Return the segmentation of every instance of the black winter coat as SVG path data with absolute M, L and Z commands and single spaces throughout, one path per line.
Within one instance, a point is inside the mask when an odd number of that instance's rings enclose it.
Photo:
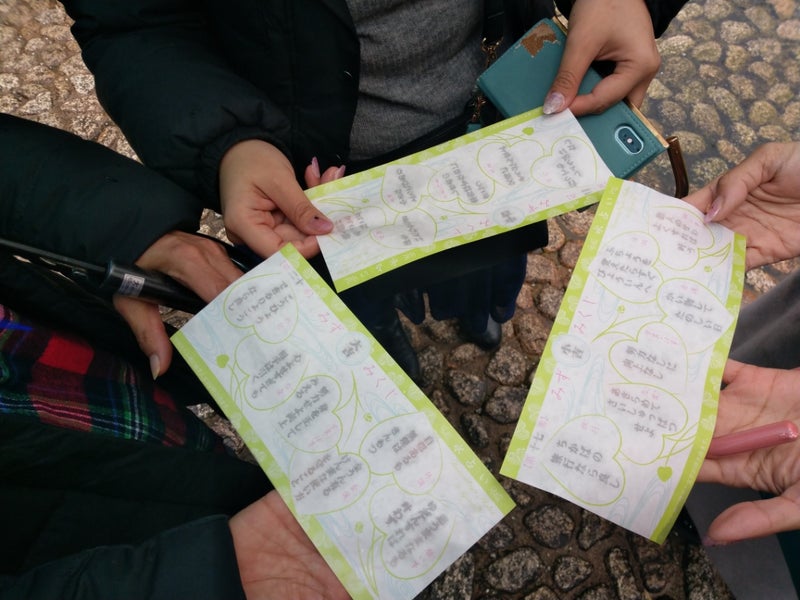
M 297 165 L 304 167 L 317 155 L 323 168 L 347 161 L 350 128 L 355 110 L 359 69 L 358 40 L 344 0 L 253 1 L 135 0 L 131 1 L 69 0 L 63 4 L 75 22 L 73 33 L 82 48 L 84 60 L 95 77 L 98 98 L 144 162 L 203 198 L 210 208 L 218 208 L 217 167 L 224 152 L 238 141 L 251 138 L 263 139 L 277 146 Z
M 74 135 L 8 115 L 0 114 L 0 237 L 103 266 L 112 258 L 131 265 L 153 242 L 171 230 L 197 231 L 203 203 L 177 185 L 149 169 L 98 144 L 83 140 Z M 24 315 L 58 329 L 71 331 L 104 348 L 119 353 L 132 363 L 147 369 L 146 361 L 130 329 L 106 299 L 100 299 L 76 289 L 65 287 L 39 270 L 24 266 L 4 252 L 0 252 L 0 302 Z M 179 355 L 176 361 L 160 381 L 165 388 L 188 403 L 209 402 L 211 398 Z
M 85 62 L 95 77 L 99 100 L 124 133 L 144 162 L 202 198 L 209 207 L 218 209 L 217 170 L 222 156 L 234 143 L 249 138 L 264 139 L 281 149 L 291 159 L 299 176 L 315 155 L 323 168 L 348 163 L 349 137 L 355 111 L 359 80 L 359 42 L 345 0 L 112 0 L 63 0 L 68 13 L 75 21 L 73 32 L 82 49 Z M 518 37 L 537 19 L 553 10 L 544 0 L 506 0 L 509 35 Z M 686 0 L 647 0 L 659 36 Z M 562 10 L 569 11 L 570 0 L 561 0 Z
M 243 598 L 227 517 L 265 494 L 270 485 L 260 468 L 219 453 L 168 447 L 44 425 L 33 418 L 0 414 L 0 598 Z M 0 115 L 0 236 L 101 265 L 111 257 L 132 262 L 153 241 L 170 229 L 196 230 L 200 203 L 183 189 L 150 170 L 99 145 L 67 133 L 7 115 Z M 75 332 L 124 355 L 147 370 L 144 358 L 128 328 L 105 301 L 68 290 L 56 281 L 0 252 L 0 302 L 25 316 Z M 189 370 L 175 363 L 162 381 L 185 404 L 204 401 L 203 389 Z M 1 388 L 9 365 L 3 364 L 0 374 Z

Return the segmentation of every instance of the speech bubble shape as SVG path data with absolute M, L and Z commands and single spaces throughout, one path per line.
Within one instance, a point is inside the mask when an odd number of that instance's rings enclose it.
M 419 165 L 399 164 L 387 166 L 381 185 L 381 198 L 388 207 L 397 212 L 410 212 L 419 206 L 423 192 L 428 189 L 429 182 L 436 172 L 429 167 Z
M 377 243 L 386 247 L 398 249 L 410 249 L 427 246 L 434 241 L 437 229 L 436 223 L 430 214 L 423 211 L 417 211 L 412 214 L 400 214 L 392 224 L 372 230 L 369 235 Z
M 370 473 L 367 465 L 360 456 L 350 453 L 341 453 L 333 449 L 319 454 L 299 452 L 294 455 L 288 469 L 288 473 L 292 495 L 298 514 L 323 514 L 341 510 L 355 503 L 364 493 L 370 481 Z
M 733 322 L 733 317 L 720 299 L 707 288 L 689 279 L 672 279 L 665 281 L 658 292 L 657 303 L 665 315 L 664 322 L 679 333 L 685 344 L 688 354 L 697 353 L 710 347 L 726 332 Z
M 685 270 L 696 264 L 699 258 L 698 249 L 711 247 L 713 243 L 713 236 L 700 217 L 687 209 L 662 206 L 654 208 L 653 218 L 649 219 L 649 232 L 656 238 L 661 249 L 660 259 L 670 267 L 679 270 Z
M 533 164 L 531 172 L 534 179 L 542 185 L 554 189 L 570 189 L 594 183 L 597 178 L 598 167 L 595 155 L 590 146 L 582 139 L 575 137 L 567 136 L 556 141 L 551 148 L 550 153 L 536 160 Z
M 591 355 L 591 348 L 588 342 L 582 338 L 569 334 L 554 336 L 552 343 L 552 355 L 555 361 L 565 366 L 574 367 L 578 367 L 587 363 Z
M 684 344 L 676 331 L 662 323 L 650 323 L 639 330 L 636 340 L 624 340 L 614 343 L 609 351 L 611 364 L 618 373 L 629 382 L 641 383 L 678 391 L 684 390 L 688 371 L 688 358 Z
M 371 342 L 365 335 L 359 332 L 351 331 L 346 331 L 337 338 L 335 345 L 335 353 L 338 360 L 343 364 L 349 367 L 353 367 L 361 364 L 370 357 L 371 349 Z
M 359 452 L 365 459 L 373 472 L 380 474 L 393 473 L 398 486 L 411 493 L 422 493 L 429 490 L 439 479 L 442 469 L 442 451 L 437 437 L 429 421 L 421 414 L 408 414 L 385 420 L 369 431 L 364 438 Z
M 556 432 L 548 442 L 543 456 L 547 457 L 543 464 L 547 471 L 565 491 L 575 498 L 588 505 L 600 506 L 610 504 L 618 499 L 624 491 L 625 483 L 625 473 L 616 458 L 621 448 L 621 439 L 619 430 L 610 419 L 599 415 L 584 415 L 566 423 Z
M 316 375 L 301 380 L 287 401 L 279 405 L 272 414 L 274 426 L 285 440 L 296 448 L 309 452 L 319 452 L 330 449 L 336 445 L 342 434 L 342 425 L 339 419 L 333 412 L 341 400 L 341 391 L 336 380 L 324 375 Z
M 296 387 L 309 362 L 302 350 L 287 342 L 278 346 L 264 343 L 258 336 L 252 335 L 246 337 L 240 342 L 235 351 L 236 364 L 246 375 L 242 390 L 247 404 L 257 410 L 271 409 L 286 400 Z
M 431 180 L 429 187 L 429 192 L 436 201 L 458 201 L 467 212 L 474 212 L 488 203 L 494 195 L 494 182 L 480 170 L 475 168 L 474 162 L 456 159 L 442 166 Z
M 653 266 L 659 255 L 658 242 L 650 235 L 640 232 L 631 232 L 616 237 L 601 246 L 591 264 L 590 271 L 595 278 L 614 295 L 631 302 L 646 302 L 652 299 L 662 281 L 661 275 Z
M 604 392 L 605 415 L 616 423 L 622 432 L 622 453 L 632 461 L 639 464 L 648 464 L 656 460 L 662 453 L 667 442 L 666 437 L 674 435 L 684 429 L 688 420 L 688 414 L 684 405 L 673 395 L 659 388 L 639 384 L 621 383 L 607 383 Z
M 226 295 L 224 302 L 224 313 L 226 318 L 233 326 L 242 328 L 253 327 L 260 338 L 271 343 L 276 343 L 287 339 L 296 328 L 298 316 L 298 305 L 292 284 L 287 278 L 279 274 L 268 274 L 261 276 L 247 278 L 233 285 Z
M 481 147 L 478 153 L 477 159 L 480 169 L 497 184 L 509 189 L 530 181 L 532 165 L 536 160 L 544 155 L 544 149 L 539 143 L 532 140 L 522 140 L 510 143 L 500 141 L 488 143 Z
M 333 203 L 322 201 L 316 205 L 330 218 L 335 227 L 329 236 L 344 243 L 365 238 L 373 229 L 383 226 L 387 223 L 387 216 L 383 210 L 374 206 L 366 206 L 360 209 L 353 209 L 357 204 L 357 200 L 352 200 L 352 206 L 342 208 L 338 203 L 338 199 L 334 199 Z
M 377 529 L 385 534 L 380 551 L 381 560 L 390 573 L 399 579 L 408 579 L 420 576 L 432 568 L 441 557 L 447 545 L 456 521 L 449 516 L 442 501 L 430 495 L 411 495 L 393 486 L 388 486 L 375 493 L 370 502 L 370 515 Z
M 505 227 L 514 227 L 521 223 L 527 215 L 523 210 L 518 207 L 510 206 L 503 206 L 505 207 L 500 207 L 491 213 L 491 218 L 493 222 Z

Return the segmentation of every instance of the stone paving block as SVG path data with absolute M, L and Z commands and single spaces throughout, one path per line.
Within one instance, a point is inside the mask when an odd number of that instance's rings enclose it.
M 659 42 L 663 63 L 641 109 L 662 133 L 679 135 L 693 188 L 711 180 L 766 141 L 798 139 L 800 121 L 800 11 L 797 0 L 772 0 L 754 5 L 743 0 L 690 0 Z M 497 476 L 519 504 L 514 511 L 420 595 L 420 599 L 457 598 L 541 600 L 549 599 L 728 598 L 732 596 L 701 546 L 675 534 L 659 547 L 554 496 Z M 504 328 L 504 343 L 496 352 L 487 353 L 460 340 L 455 324 L 427 321 L 418 327 L 406 322 L 422 360 L 426 392 L 496 475 L 524 396 L 593 215 L 591 210 L 550 220 L 551 244 L 531 255 L 525 284 L 513 322 Z M 95 99 L 93 78 L 84 67 L 61 5 L 52 0 L 0 0 L 0 110 L 68 130 L 134 158 L 135 153 Z M 798 266 L 796 259 L 749 273 L 745 301 L 752 300 Z M 662 155 L 633 178 L 666 194 L 675 191 L 668 160 Z M 247 453 L 225 422 L 206 410 L 199 413 L 230 439 L 232 448 L 246 459 Z M 207 212 L 202 225 L 203 232 L 223 236 L 224 230 L 217 214 Z M 187 316 L 167 311 L 163 317 L 178 326 Z

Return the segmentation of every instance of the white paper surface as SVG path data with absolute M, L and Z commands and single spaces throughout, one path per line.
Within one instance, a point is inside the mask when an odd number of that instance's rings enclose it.
M 660 542 L 665 538 L 690 490 L 713 433 L 720 382 L 740 302 L 744 276 L 744 239 L 718 224 L 704 225 L 701 213 L 688 204 L 635 183 L 612 179 L 606 190 L 547 343 L 501 473 L 560 496 L 637 533 Z
M 445 419 L 376 342 L 292 246 L 245 274 L 173 336 L 173 342 L 212 394 L 333 569 L 354 598 L 413 598 L 514 507 L 504 490 Z
M 573 115 L 568 112 L 545 116 L 537 109 L 428 150 L 309 190 L 307 195 L 336 224 L 333 233 L 318 238 L 321 250 L 337 290 L 342 290 L 438 251 L 520 227 L 596 202 L 611 174 Z

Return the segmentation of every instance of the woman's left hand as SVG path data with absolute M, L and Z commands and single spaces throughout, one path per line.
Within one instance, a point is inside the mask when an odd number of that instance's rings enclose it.
M 698 477 L 699 481 L 714 482 L 736 487 L 746 487 L 775 494 L 774 498 L 737 504 L 723 511 L 711 524 L 707 536 L 709 543 L 718 545 L 800 528 L 800 440 L 771 447 L 717 458 L 706 458 Z M 800 369 L 786 370 L 764 368 L 729 360 L 724 371 L 723 381 L 727 386 L 721 391 L 715 437 L 781 421 L 790 421 L 800 425 L 800 402 L 797 391 L 800 387 Z

